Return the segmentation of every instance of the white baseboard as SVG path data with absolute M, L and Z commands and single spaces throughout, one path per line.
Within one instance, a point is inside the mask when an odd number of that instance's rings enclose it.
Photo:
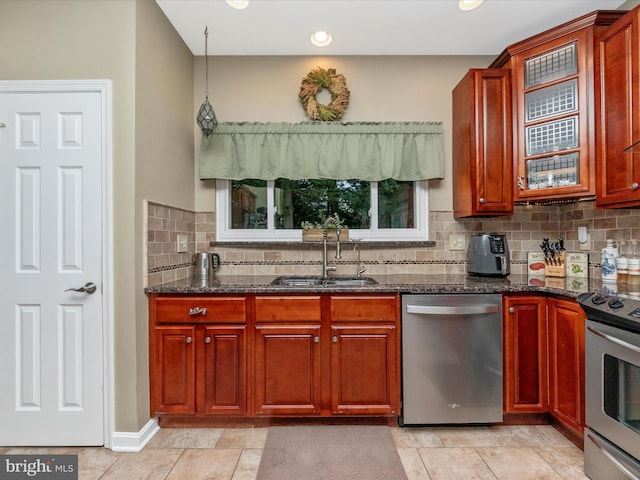
M 138 432 L 114 432 L 112 436 L 112 442 L 111 449 L 116 452 L 140 452 L 160 429 L 157 419 L 153 418 Z

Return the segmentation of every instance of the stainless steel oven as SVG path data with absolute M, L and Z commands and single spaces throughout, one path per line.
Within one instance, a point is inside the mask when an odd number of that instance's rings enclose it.
M 607 296 L 596 294 L 583 294 L 578 299 L 587 315 L 585 336 L 586 404 L 586 419 L 584 457 L 585 474 L 594 480 L 640 480 L 640 302 L 629 298 Z

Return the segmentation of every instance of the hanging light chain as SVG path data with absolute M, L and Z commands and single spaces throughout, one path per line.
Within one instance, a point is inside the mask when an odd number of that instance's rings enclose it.
M 208 26 L 206 26 L 204 31 L 205 35 L 205 79 L 206 77 L 205 94 L 206 98 L 208 99 Z

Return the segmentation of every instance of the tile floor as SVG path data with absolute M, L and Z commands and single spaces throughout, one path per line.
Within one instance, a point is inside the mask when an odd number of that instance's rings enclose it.
M 551 426 L 527 426 L 390 428 L 409 480 L 585 480 L 582 452 Z M 140 453 L 116 453 L 103 448 L 0 448 L 0 453 L 12 454 L 77 453 L 79 457 L 79 480 L 255 480 L 268 428 L 221 428 L 217 429 L 162 429 Z

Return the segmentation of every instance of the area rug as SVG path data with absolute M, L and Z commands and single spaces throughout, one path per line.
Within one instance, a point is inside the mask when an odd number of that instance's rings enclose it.
M 256 480 L 408 480 L 388 427 L 384 426 L 345 426 L 329 425 L 327 426 L 311 426 L 269 427 Z

